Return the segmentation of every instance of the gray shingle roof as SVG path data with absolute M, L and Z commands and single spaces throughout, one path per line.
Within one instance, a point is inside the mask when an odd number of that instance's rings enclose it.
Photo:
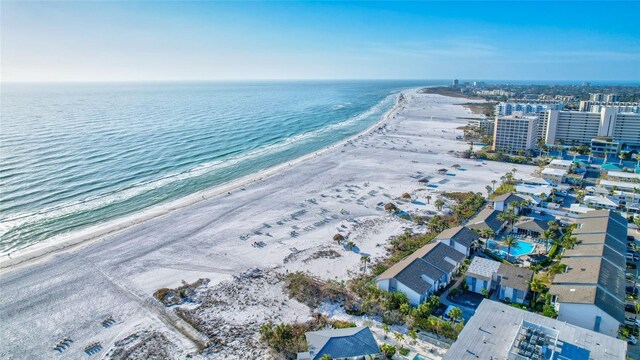
M 519 229 L 523 229 L 537 232 L 542 233 L 549 228 L 548 221 L 543 220 L 530 217 L 525 217 L 513 225 Z
M 583 303 L 594 304 L 620 322 L 624 322 L 625 281 L 624 274 L 624 254 L 626 247 L 627 223 L 626 219 L 616 212 L 608 210 L 590 211 L 580 216 L 577 222 L 579 227 L 573 231 L 573 235 L 581 242 L 572 249 L 566 250 L 562 262 L 568 266 L 568 272 L 556 275 L 550 289 L 550 293 L 557 296 L 559 302 Z
M 443 240 L 450 239 L 457 243 L 462 245 L 467 248 L 470 248 L 473 243 L 479 239 L 479 235 L 474 231 L 466 227 L 462 226 L 457 226 L 452 228 L 444 230 L 434 239 L 439 240 Z
M 435 267 L 449 274 L 455 268 L 457 264 L 461 262 L 465 257 L 464 255 L 451 247 L 443 243 L 439 243 L 428 253 L 421 257 L 423 259 Z
M 503 222 L 497 219 L 498 215 L 502 212 L 489 208 L 490 207 L 486 207 L 481 211 L 474 217 L 467 222 L 466 227 L 476 230 L 480 230 L 488 228 L 492 229 L 496 234 L 502 226 Z
M 533 270 L 501 263 L 499 267 L 498 272 L 501 276 L 500 285 L 509 287 L 515 289 L 521 290 L 526 293 L 529 288 L 529 283 L 533 276 Z
M 368 327 L 353 327 L 355 328 L 336 329 L 308 332 L 305 335 L 309 346 L 309 350 L 314 360 L 319 358 L 326 354 L 330 355 L 334 359 L 378 354 L 380 351 L 376 341 Z
M 525 199 L 521 197 L 512 193 L 505 193 L 507 194 L 503 194 L 495 196 L 492 200 L 494 202 L 504 202 L 507 204 L 509 204 L 514 201 L 516 202 L 520 202 Z
M 403 284 L 419 294 L 425 294 L 433 286 L 423 279 L 422 274 L 433 280 L 438 281 L 444 276 L 444 272 L 436 268 L 420 258 L 414 260 L 399 273 L 395 277 L 397 281 Z
M 443 275 L 452 271 L 465 257 L 462 253 L 445 244 L 438 242 L 433 242 L 422 247 L 404 259 L 395 264 L 377 277 L 377 281 L 394 278 L 401 283 L 420 294 L 424 294 L 430 289 L 431 285 L 421 278 L 424 275 L 435 281 L 440 280 Z

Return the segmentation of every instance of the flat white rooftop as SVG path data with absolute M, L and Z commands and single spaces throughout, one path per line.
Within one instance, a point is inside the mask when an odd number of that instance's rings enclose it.
M 627 172 L 615 171 L 611 171 L 607 172 L 607 174 L 612 177 L 622 178 L 626 179 L 633 180 L 635 179 L 640 180 L 640 174 Z
M 523 324 L 534 325 L 557 331 L 557 342 L 552 350 L 555 354 L 554 359 L 562 359 L 585 360 L 593 359 L 604 360 L 626 360 L 627 345 L 624 341 L 602 334 L 547 317 L 512 307 L 492 300 L 484 299 L 460 334 L 457 340 L 446 353 L 442 360 L 507 359 L 510 351 Z
M 567 171 L 564 169 L 551 168 L 547 167 L 548 168 L 543 169 L 541 173 L 544 175 L 564 176 L 565 175 L 567 174 Z
M 571 167 L 571 166 L 573 162 L 570 160 L 565 160 L 555 159 L 550 162 L 550 165 L 567 167 Z

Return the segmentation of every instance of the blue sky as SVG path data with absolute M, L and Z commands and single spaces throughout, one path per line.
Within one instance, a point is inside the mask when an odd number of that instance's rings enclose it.
M 271 79 L 445 79 L 548 80 L 615 80 L 640 81 L 640 31 L 637 26 L 640 2 L 312 2 L 3 2 L 1 16 L 1 81 L 106 81 Z

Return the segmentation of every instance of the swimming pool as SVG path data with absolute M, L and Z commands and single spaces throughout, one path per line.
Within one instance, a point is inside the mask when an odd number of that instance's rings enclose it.
M 532 243 L 524 241 L 519 241 L 517 245 L 511 247 L 510 251 L 510 255 L 516 257 L 532 253 L 536 246 Z M 507 254 L 508 248 L 507 246 L 498 245 L 498 243 L 493 240 L 488 240 L 488 247 L 497 253 L 502 253 L 505 255 Z

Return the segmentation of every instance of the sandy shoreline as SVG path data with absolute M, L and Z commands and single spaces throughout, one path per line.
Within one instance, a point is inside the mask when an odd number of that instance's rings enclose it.
M 169 202 L 165 204 L 160 204 L 144 210 L 83 229 L 58 237 L 51 238 L 23 249 L 7 253 L 0 253 L 0 274 L 4 271 L 14 267 L 45 259 L 57 252 L 70 250 L 76 247 L 85 245 L 93 241 L 100 241 L 113 234 L 146 221 L 160 217 L 174 211 L 197 203 L 212 197 L 238 190 L 247 185 L 261 181 L 290 167 L 294 166 L 338 148 L 356 139 L 368 134 L 388 121 L 403 105 L 400 101 L 401 91 L 395 95 L 395 101 L 393 106 L 381 116 L 380 120 L 357 134 L 309 154 L 304 155 L 285 163 L 274 166 L 240 178 L 189 195 Z
M 439 212 L 433 204 L 446 191 L 466 191 L 483 192 L 486 185 L 516 167 L 520 176 L 535 171 L 534 167 L 500 163 L 486 163 L 457 157 L 456 152 L 467 148 L 467 144 L 456 137 L 462 132 L 458 129 L 472 113 L 459 104 L 469 101 L 410 91 L 403 92 L 407 104 L 396 106 L 379 122 L 363 133 L 296 161 L 232 183 L 236 190 L 227 195 L 228 188 L 215 188 L 202 199 L 189 198 L 189 206 L 163 208 L 152 218 L 68 248 L 4 269 L 0 274 L 0 287 L 10 296 L 0 297 L 0 338 L 6 341 L 0 349 L 0 358 L 23 357 L 33 359 L 63 358 L 74 359 L 85 356 L 83 347 L 97 343 L 102 346 L 101 356 L 118 349 L 131 349 L 133 338 L 149 338 L 148 348 L 165 347 L 171 358 L 226 359 L 267 358 L 267 350 L 258 340 L 257 327 L 266 321 L 281 322 L 304 321 L 310 317 L 310 309 L 285 295 L 277 274 L 302 270 L 324 279 L 345 280 L 364 270 L 360 258 L 366 254 L 374 260 L 384 257 L 389 238 L 406 230 L 425 231 L 420 226 L 386 213 L 384 203 L 393 202 L 406 212 L 427 217 Z M 179 286 L 182 281 L 193 282 L 200 277 L 211 281 L 200 289 L 199 303 L 180 306 L 184 311 L 191 311 L 221 344 L 210 353 L 199 354 L 193 339 L 207 336 L 176 317 L 175 307 L 165 308 L 152 295 L 158 288 Z M 51 349 L 64 338 L 72 338 L 75 343 L 59 355 Z M 355 244 L 353 251 L 332 240 L 337 232 Z M 259 269 L 264 275 L 254 278 L 242 275 L 250 269 Z M 429 186 L 418 184 L 418 178 L 430 176 Z M 415 202 L 399 199 L 407 191 Z M 450 169 L 446 175 L 437 174 L 440 168 Z M 102 325 L 106 318 L 112 320 L 107 328 Z M 134 358 L 150 358 L 149 353 Z

